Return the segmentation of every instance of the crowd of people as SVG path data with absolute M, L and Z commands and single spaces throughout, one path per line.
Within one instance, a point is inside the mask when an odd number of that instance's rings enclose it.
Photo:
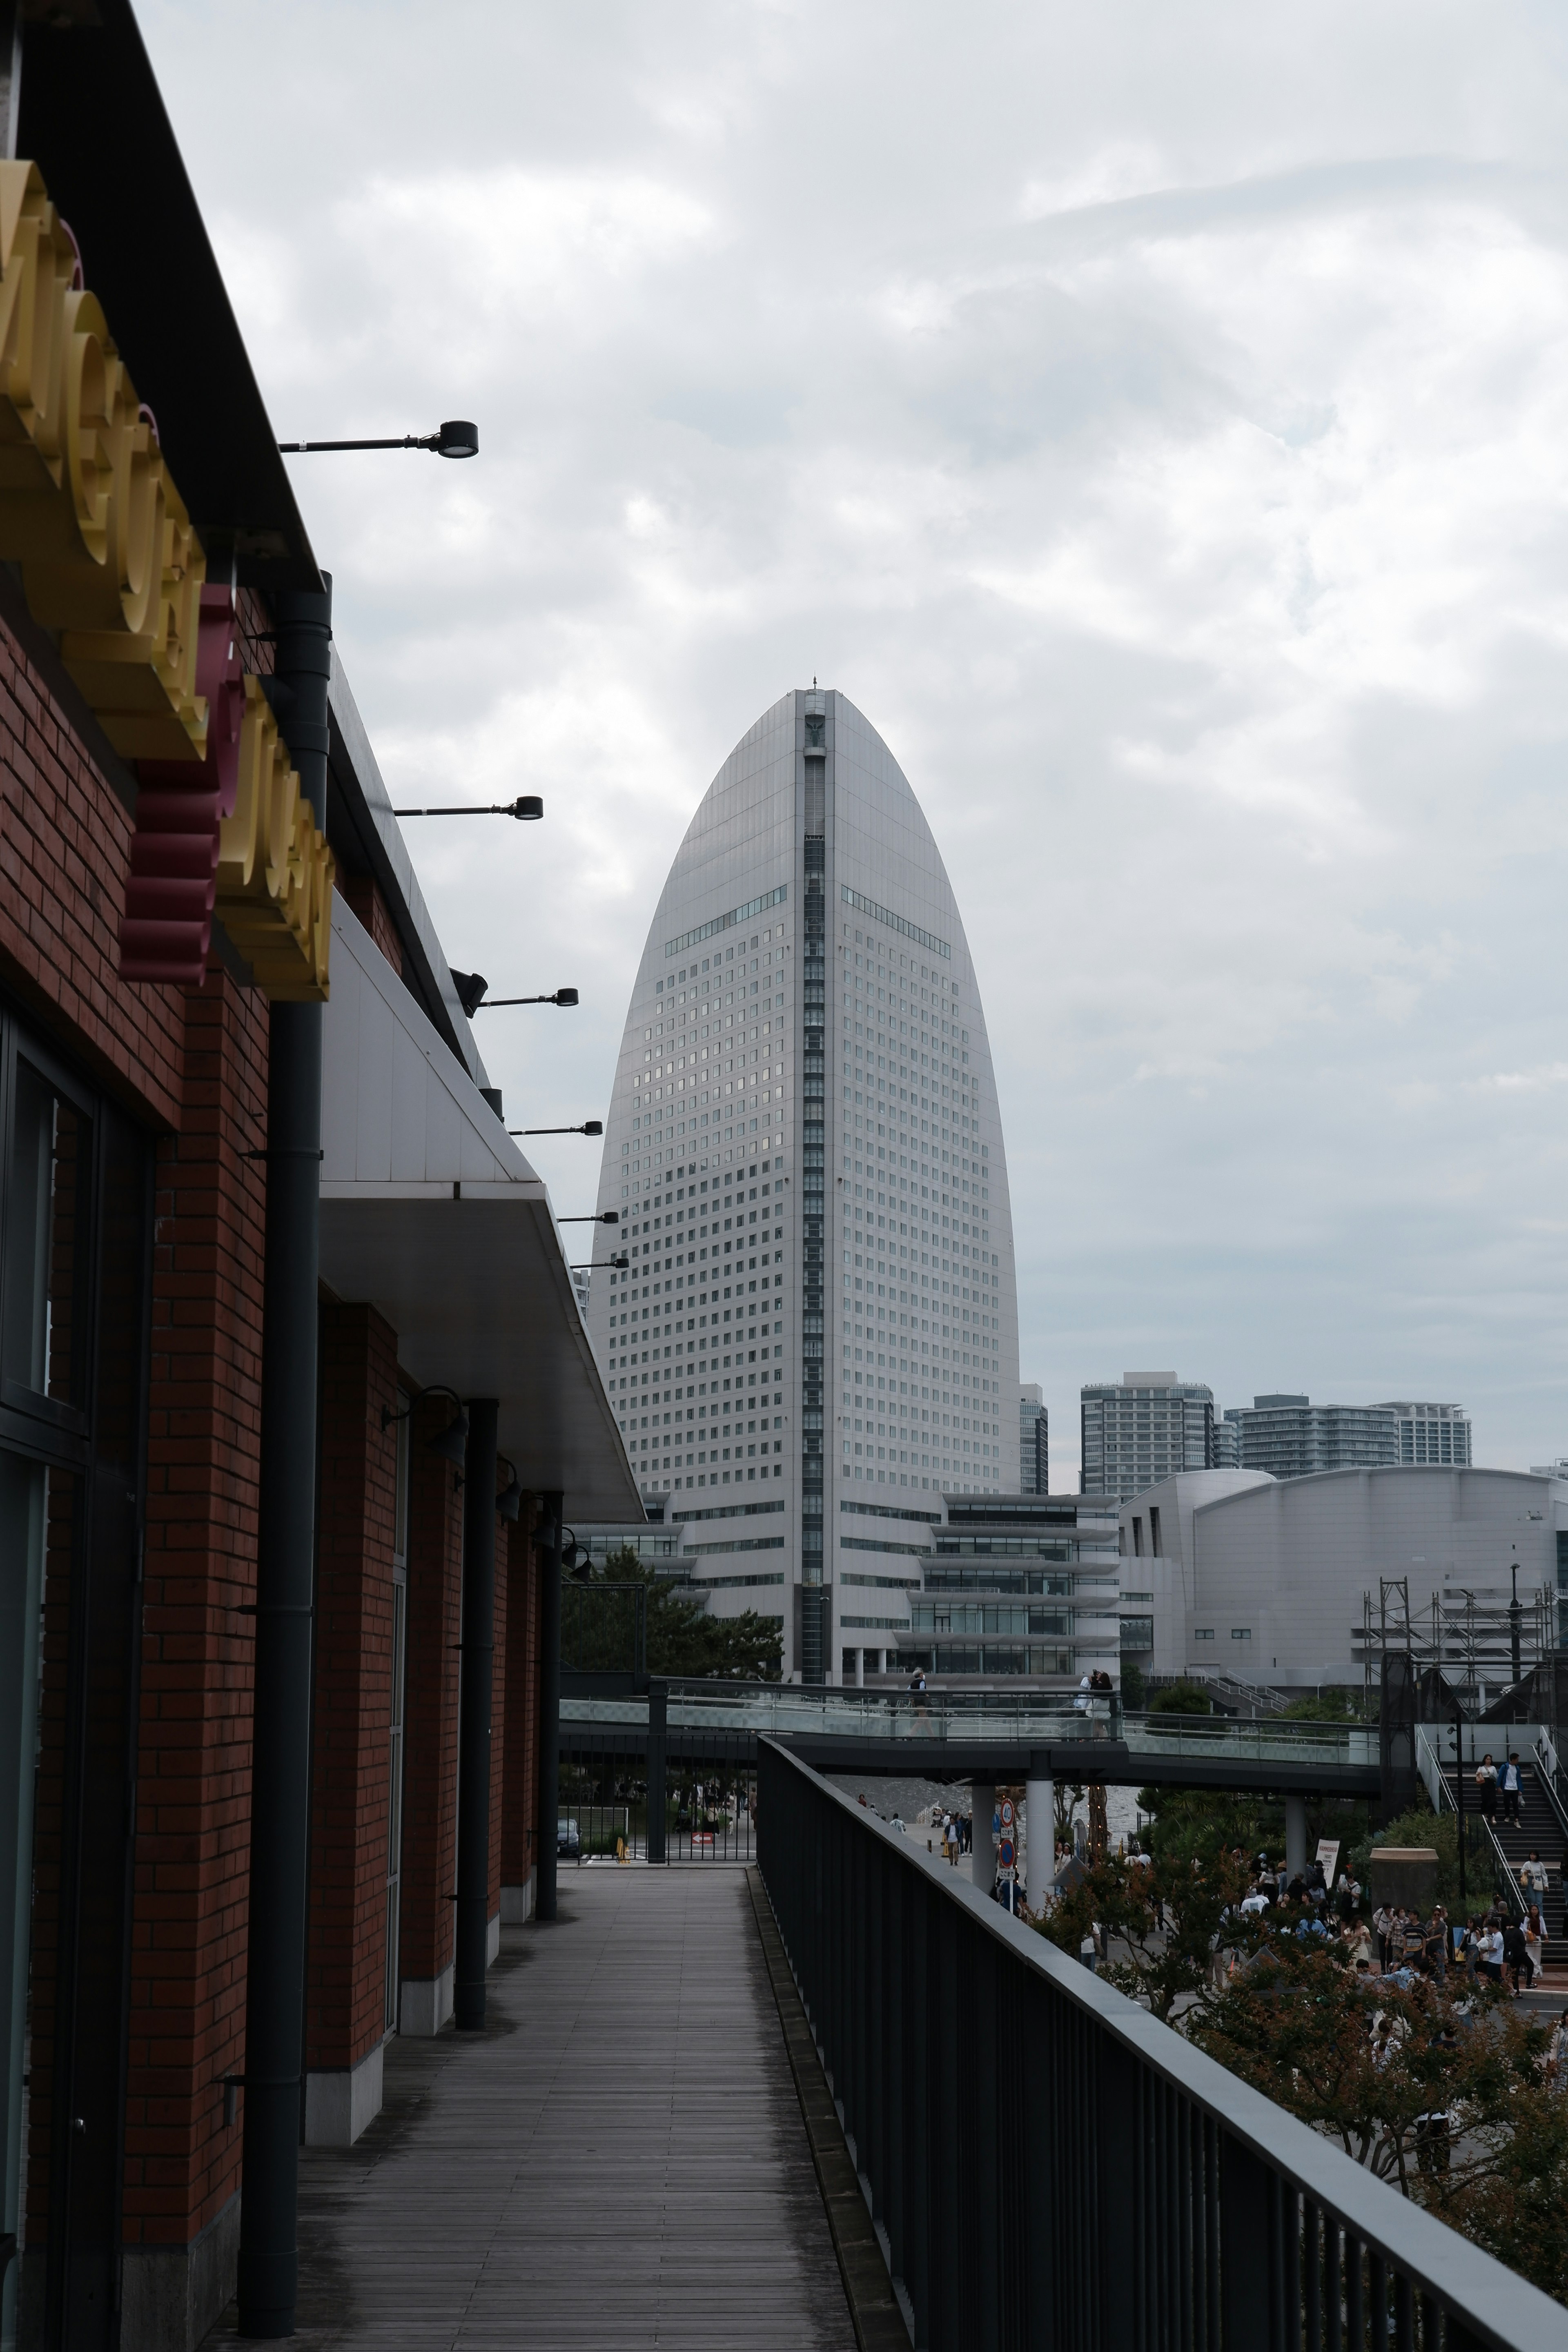
M 1242 1916 L 1268 1916 L 1300 1936 L 1338 1939 L 1359 1970 L 1409 1981 L 1416 1974 L 1445 1982 L 1450 1969 L 1495 1984 L 1515 1998 L 1541 1980 L 1546 1943 L 1542 1905 L 1547 1884 L 1545 1869 L 1534 1853 L 1519 1873 L 1526 1906 L 1523 1918 L 1496 1907 L 1453 1921 L 1440 1902 L 1426 1914 L 1404 1906 L 1380 1906 L 1363 1919 L 1362 1885 L 1351 1874 L 1341 1870 L 1331 1892 L 1320 1861 L 1291 1875 L 1264 1854 L 1258 1855 L 1248 1893 L 1238 1907 Z

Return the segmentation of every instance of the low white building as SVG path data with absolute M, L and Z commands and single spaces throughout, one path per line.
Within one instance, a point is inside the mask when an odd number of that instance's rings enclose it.
M 1226 1676 L 1272 1686 L 1349 1685 L 1363 1679 L 1364 1595 L 1371 1594 L 1375 1621 L 1383 1580 L 1407 1580 L 1414 1647 L 1440 1655 L 1451 1681 L 1501 1685 L 1499 1629 L 1517 1577 L 1528 1654 L 1555 1639 L 1552 1620 L 1560 1586 L 1568 1605 L 1568 1480 L 1481 1468 L 1401 1467 L 1331 1472 L 1279 1482 L 1257 1472 L 1213 1471 L 1179 1475 L 1121 1508 L 1122 1653 L 1156 1675 Z

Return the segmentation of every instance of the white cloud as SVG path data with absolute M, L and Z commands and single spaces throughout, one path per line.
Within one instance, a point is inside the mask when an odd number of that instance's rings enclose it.
M 578 1118 L 602 1107 L 631 974 L 668 862 L 712 772 L 763 707 L 814 673 L 854 696 L 902 759 L 950 864 L 989 1004 L 1018 1222 L 1024 1365 L 1053 1405 L 1058 1482 L 1070 1473 L 1081 1378 L 1151 1354 L 1213 1381 L 1224 1402 L 1285 1381 L 1326 1396 L 1428 1392 L 1470 1402 L 1484 1459 L 1527 1463 L 1568 1444 L 1568 1368 L 1547 1302 L 1564 1276 L 1561 917 L 1568 614 L 1568 101 L 1552 25 L 1455 0 L 1283 16 L 1195 4 L 969 17 L 916 0 L 897 19 L 865 5 L 560 10 L 457 0 L 441 26 L 395 0 L 317 10 L 286 0 L 151 0 L 146 28 L 280 432 L 404 431 L 476 415 L 481 457 L 296 461 L 361 703 L 397 784 L 545 791 L 543 826 L 421 835 L 414 846 L 449 951 L 513 989 L 579 984 L 578 1014 L 496 1015 L 485 1048 L 513 1105 Z M 241 56 L 251 119 L 274 127 L 269 171 L 233 174 L 230 90 Z M 587 1146 L 543 1159 L 566 1207 L 587 1205 Z

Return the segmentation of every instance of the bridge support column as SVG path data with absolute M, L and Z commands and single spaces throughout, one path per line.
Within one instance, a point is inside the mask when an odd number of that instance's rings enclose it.
M 858 1689 L 865 1686 L 865 1665 L 866 1653 L 863 1648 L 858 1648 L 855 1653 L 856 1664 L 855 1673 L 855 1685 Z
M 994 1783 L 972 1782 L 972 1824 L 973 1835 L 972 1874 L 973 1884 L 988 1895 L 993 1891 L 996 1874 L 995 1852 L 992 1827 L 995 1806 Z
M 1305 1874 L 1307 1864 L 1307 1823 L 1305 1797 L 1288 1794 L 1285 1801 L 1287 1877 L 1291 1878 Z
M 668 1683 L 662 1679 L 650 1679 L 647 1705 L 647 1809 L 646 1857 L 649 1864 L 664 1864 L 667 1859 L 667 1756 Z
M 1055 1884 L 1054 1785 L 1047 1751 L 1032 1754 L 1026 1786 L 1026 1827 L 1025 1901 L 1031 1914 L 1038 1914 L 1044 1907 Z

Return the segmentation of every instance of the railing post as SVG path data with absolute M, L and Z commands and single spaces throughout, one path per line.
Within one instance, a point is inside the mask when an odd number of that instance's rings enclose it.
M 650 1864 L 666 1863 L 667 1753 L 668 1682 L 650 1678 L 647 1703 L 647 1860 Z
M 1265 2166 L 1227 2135 L 1222 2134 L 1220 2153 L 1221 2249 L 1220 2253 L 1222 2338 L 1223 2352 L 1262 2352 L 1269 2344 L 1269 2251 L 1268 2175 Z

